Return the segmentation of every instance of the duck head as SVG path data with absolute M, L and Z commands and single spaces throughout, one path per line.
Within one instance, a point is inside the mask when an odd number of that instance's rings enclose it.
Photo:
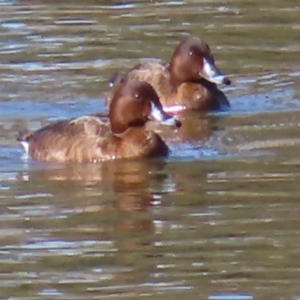
M 171 76 L 171 80 L 177 87 L 182 83 L 189 81 L 194 81 L 202 78 L 210 82 L 217 84 L 223 83 L 222 84 L 228 85 L 232 82 L 216 67 L 215 63 L 214 58 L 207 43 L 197 38 L 190 37 L 180 43 L 176 48 L 172 56 L 169 68 Z
M 157 94 L 151 85 L 145 82 L 127 78 L 123 78 L 120 82 L 117 90 L 111 102 L 109 114 L 111 129 L 114 134 L 122 134 L 128 129 L 134 127 L 142 127 L 150 120 L 157 121 L 165 125 L 180 127 L 181 123 L 173 117 L 164 112 Z

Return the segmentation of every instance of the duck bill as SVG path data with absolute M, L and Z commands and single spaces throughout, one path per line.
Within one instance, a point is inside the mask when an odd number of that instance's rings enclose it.
M 150 121 L 151 120 L 157 121 L 164 125 L 170 126 L 174 126 L 179 128 L 181 126 L 181 122 L 166 113 L 161 109 L 152 103 L 151 111 L 149 117 Z
M 221 72 L 215 65 L 212 61 L 208 61 L 208 60 L 204 58 L 203 67 L 199 75 L 205 79 L 213 83 L 220 84 L 230 85 L 231 83 L 231 81 L 223 74 Z

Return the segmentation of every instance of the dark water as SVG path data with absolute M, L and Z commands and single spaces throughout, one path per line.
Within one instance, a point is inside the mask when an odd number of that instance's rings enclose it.
M 211 300 L 230 299 L 238 300 L 259 299 L 300 299 L 300 202 L 300 126 L 299 1 L 185 1 L 0 1 L 0 8 L 0 238 L 0 299 L 7 299 L 207 299 Z M 107 80 L 116 70 L 124 70 L 139 60 L 154 57 L 168 60 L 175 45 L 187 34 L 202 37 L 210 44 L 219 67 L 231 77 L 233 85 L 223 90 L 231 101 L 231 111 L 206 115 L 185 115 L 185 126 L 169 140 L 172 152 L 169 159 L 68 166 L 43 164 L 24 158 L 22 150 L 15 140 L 15 134 L 22 128 L 33 130 L 52 121 L 106 110 L 103 99 L 108 88 Z

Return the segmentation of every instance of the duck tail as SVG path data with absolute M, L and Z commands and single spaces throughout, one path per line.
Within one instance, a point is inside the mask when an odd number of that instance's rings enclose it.
M 112 87 L 119 83 L 120 83 L 120 82 L 125 76 L 125 74 L 121 72 L 117 72 L 119 71 L 116 72 L 110 77 L 109 82 L 110 87 Z
M 28 155 L 29 151 L 29 142 L 28 140 L 30 136 L 30 132 L 28 130 L 24 130 L 19 132 L 16 134 L 16 140 L 21 143 L 21 144 L 24 149 L 26 154 Z
M 24 130 L 23 130 L 17 133 L 16 136 L 16 140 L 20 142 L 27 142 L 28 140 L 28 136 L 29 138 L 30 132 L 26 129 Z

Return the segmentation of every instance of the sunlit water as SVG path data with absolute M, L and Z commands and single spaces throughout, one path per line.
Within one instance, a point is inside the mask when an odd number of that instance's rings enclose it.
M 185 1 L 0 1 L 0 213 L 0 299 L 183 299 L 300 299 L 300 228 L 299 224 L 300 174 L 300 110 L 299 19 L 300 7 L 298 1 Z M 187 34 L 202 37 L 210 44 L 218 66 L 232 78 L 233 84 L 223 89 L 232 104 L 229 111 L 206 115 L 190 114 L 183 116 L 184 126 L 176 133 L 164 134 L 172 152 L 168 159 L 65 166 L 41 163 L 26 158 L 14 137 L 20 129 L 34 130 L 53 121 L 106 110 L 104 99 L 110 76 L 118 70 L 125 70 L 141 59 L 154 58 L 169 59 L 175 45 Z

